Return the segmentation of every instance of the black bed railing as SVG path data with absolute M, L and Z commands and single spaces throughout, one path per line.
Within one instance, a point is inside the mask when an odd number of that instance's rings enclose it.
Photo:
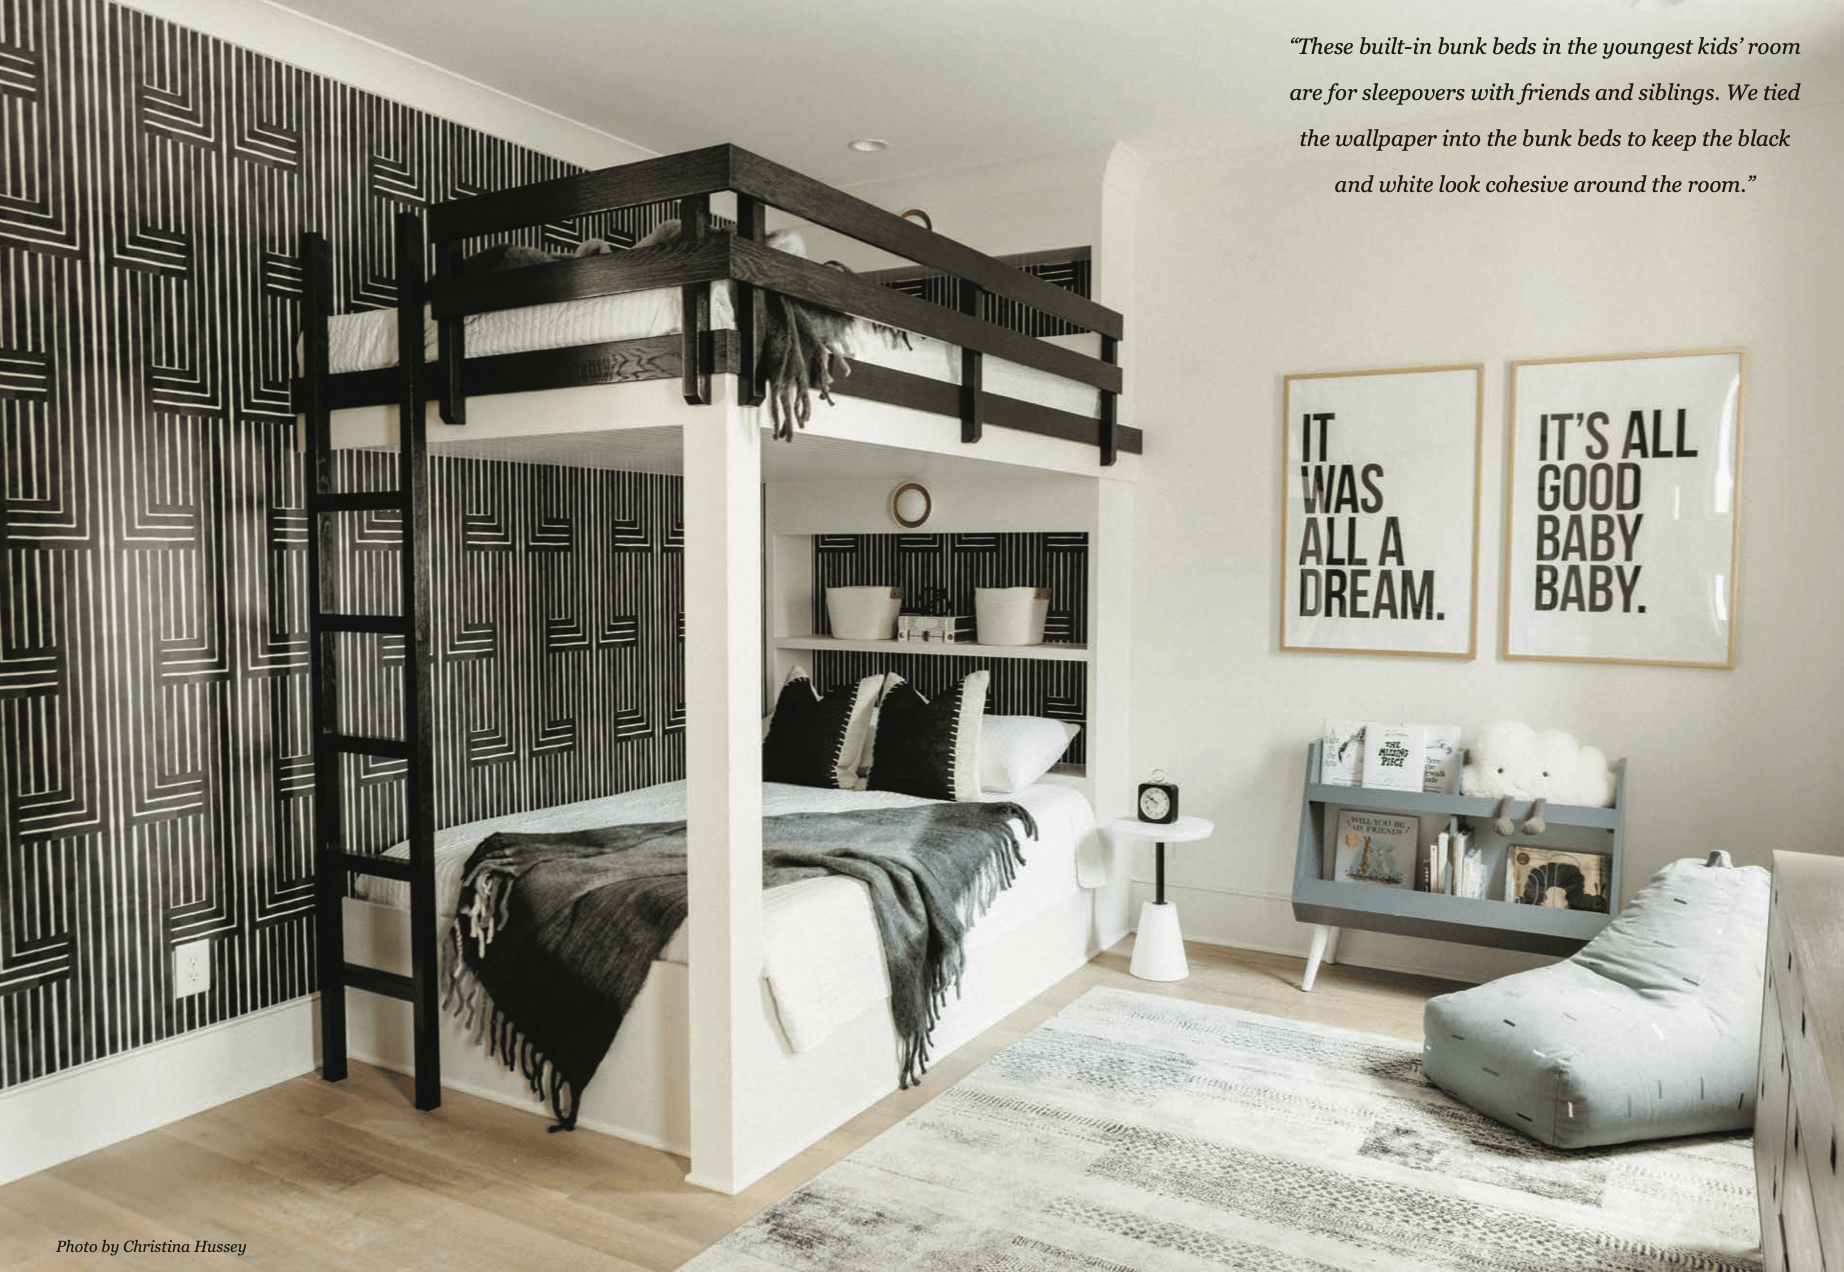
M 764 289 L 955 345 L 964 351 L 959 385 L 862 364 L 835 390 L 962 418 L 962 440 L 977 441 L 984 422 L 1096 444 L 1103 464 L 1141 448 L 1139 431 L 1116 426 L 1116 402 L 1123 382 L 1117 356 L 1122 316 L 1095 301 L 997 260 L 886 210 L 729 144 L 436 204 L 426 214 L 437 265 L 428 298 L 441 335 L 435 394 L 449 423 L 464 422 L 467 395 L 519 388 L 520 368 L 546 363 L 532 354 L 474 361 L 498 362 L 508 373 L 470 364 L 465 351 L 465 317 L 489 311 L 669 287 L 683 290 L 685 312 L 677 359 L 688 401 L 710 401 L 709 378 L 715 369 L 737 372 L 744 402 L 760 402 L 754 355 Z M 458 272 L 468 246 L 524 229 L 629 207 L 677 200 L 683 229 L 676 242 L 474 276 Z M 769 247 L 762 241 L 769 207 L 959 280 L 959 306 L 943 306 Z M 1098 394 L 1095 416 L 1082 416 L 986 393 L 981 362 L 988 355 L 1090 387 Z M 1034 309 L 1098 337 L 1099 357 L 1025 334 L 982 316 L 987 294 Z M 613 345 L 550 361 L 555 382 L 596 382 Z M 725 279 L 735 283 L 736 333 L 710 331 L 709 286 Z M 727 191 L 738 201 L 735 233 L 710 230 L 710 197 Z M 633 375 L 609 373 L 605 378 L 651 378 L 663 369 Z

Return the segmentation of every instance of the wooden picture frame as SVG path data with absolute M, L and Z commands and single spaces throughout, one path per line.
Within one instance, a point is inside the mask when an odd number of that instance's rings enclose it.
M 1282 650 L 1473 658 L 1475 654 L 1484 364 L 1475 363 L 1364 371 L 1289 374 L 1284 381 L 1279 645 Z
M 1721 669 L 1734 667 L 1740 516 L 1741 433 L 1746 354 L 1741 347 L 1594 357 L 1522 360 L 1511 363 L 1501 650 L 1506 659 L 1600 662 Z

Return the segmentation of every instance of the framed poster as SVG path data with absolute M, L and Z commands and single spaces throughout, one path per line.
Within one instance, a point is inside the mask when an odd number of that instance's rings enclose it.
M 1280 648 L 1285 649 L 1472 658 L 1475 652 L 1482 364 L 1375 371 L 1304 374 L 1285 376 Z
M 1512 362 L 1503 639 L 1504 657 L 1730 668 L 1734 659 L 1741 414 L 1745 350 L 1721 349 L 1586 359 L 1548 359 Z

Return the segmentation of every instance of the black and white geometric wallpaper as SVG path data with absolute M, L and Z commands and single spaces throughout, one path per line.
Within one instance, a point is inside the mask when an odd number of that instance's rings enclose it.
M 830 586 L 894 586 L 903 589 L 903 612 L 924 612 L 917 602 L 930 591 L 945 593 L 949 614 L 974 615 L 976 588 L 1041 587 L 1050 592 L 1044 643 L 1087 643 L 1088 543 L 1086 532 L 820 534 L 814 539 L 813 631 L 830 635 L 824 590 Z
M 918 602 L 930 592 L 940 591 L 951 614 L 974 615 L 976 587 L 1045 587 L 1050 593 L 1044 644 L 1088 642 L 1088 538 L 1084 532 L 975 533 L 822 534 L 814 537 L 813 631 L 831 634 L 824 598 L 827 586 L 900 586 L 904 612 L 924 612 Z M 893 642 L 888 652 L 814 650 L 807 654 L 813 679 L 825 690 L 885 671 L 896 671 L 930 698 L 979 668 L 990 671 L 987 714 L 1043 715 L 1081 725 L 1086 723 L 1086 663 L 1075 661 L 905 653 L 903 644 Z M 1086 761 L 1086 733 L 1076 737 L 1063 759 L 1071 764 Z
M 6 562 L 0 626 L 0 1089 L 301 996 L 312 988 L 311 790 L 307 717 L 304 477 L 289 411 L 300 287 L 297 235 L 315 227 L 331 240 L 340 310 L 392 303 L 391 216 L 402 207 L 564 175 L 570 166 L 103 0 L 0 0 L 0 546 Z M 435 466 L 440 818 L 450 821 L 619 790 L 681 773 L 679 485 L 666 478 L 440 460 Z M 401 822 L 388 765 L 350 784 L 356 844 L 382 846 Z M 396 528 L 354 521 L 351 584 L 359 601 L 374 595 Z M 211 990 L 176 1001 L 169 990 L 172 945 L 210 939 Z M 345 676 L 354 711 L 375 710 L 401 651 L 372 650 Z M 351 456 L 352 479 L 391 460 Z M 558 225 L 543 238 L 562 247 L 579 229 Z

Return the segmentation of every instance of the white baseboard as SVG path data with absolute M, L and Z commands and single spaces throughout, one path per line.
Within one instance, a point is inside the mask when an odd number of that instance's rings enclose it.
M 1178 907 L 1185 940 L 1302 958 L 1306 957 L 1313 926 L 1294 920 L 1290 894 L 1219 887 L 1194 887 L 1167 882 L 1167 895 Z M 1556 961 L 1554 957 L 1470 945 L 1347 929 L 1341 937 L 1336 957 L 1339 964 L 1477 984 Z M 1152 890 L 1136 879 L 1133 886 L 1136 914 L 1140 900 L 1149 898 Z
M 0 1185 L 308 1072 L 316 1065 L 316 996 L 310 996 L 30 1082 L 0 1093 Z

